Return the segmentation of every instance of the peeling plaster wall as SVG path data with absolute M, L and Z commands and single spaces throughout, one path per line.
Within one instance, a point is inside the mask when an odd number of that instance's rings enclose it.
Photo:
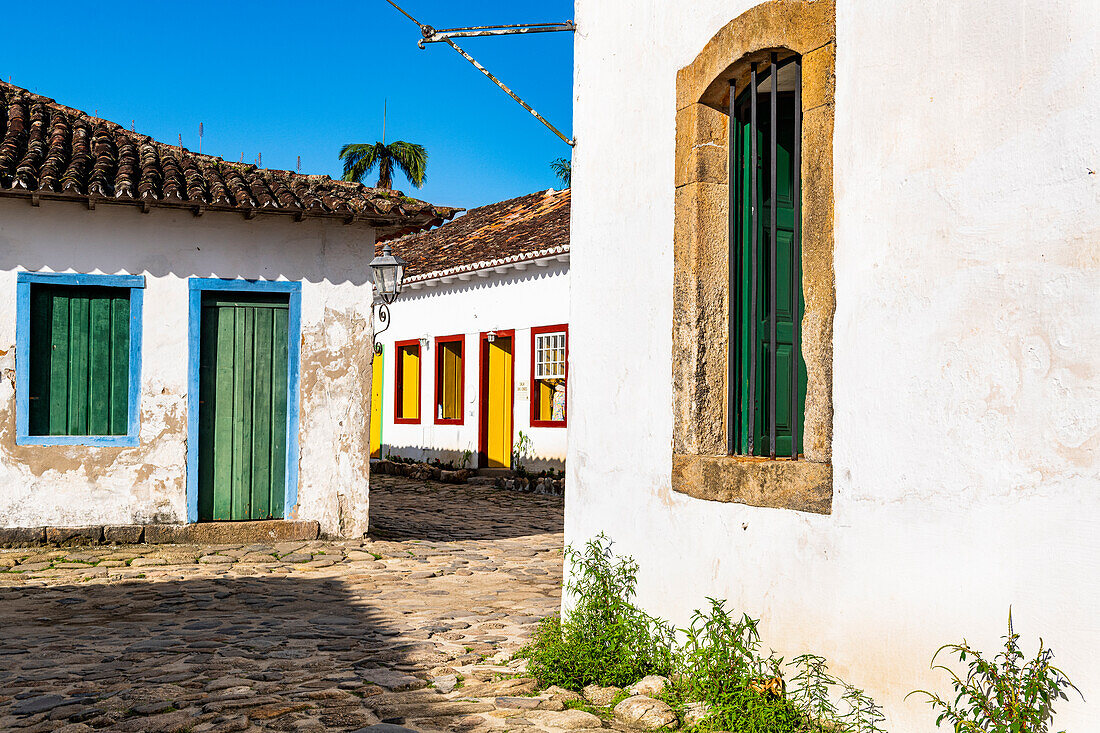
M 284 279 L 302 281 L 302 321 L 299 488 L 297 507 L 288 507 L 287 518 L 319 520 L 323 532 L 357 534 L 366 530 L 368 495 L 371 297 L 368 266 L 375 234 L 369 227 L 261 216 L 250 222 L 235 214 L 211 213 L 195 218 L 190 213 L 103 206 L 92 212 L 70 203 L 46 202 L 36 208 L 23 201 L 0 199 L 0 420 L 0 526 L 75 525 L 185 521 L 188 348 L 188 277 L 208 277 Z M 16 272 L 39 269 L 91 273 L 124 273 L 145 275 L 140 446 L 133 448 L 15 445 L 15 394 Z
M 765 644 L 788 657 L 807 650 L 827 655 L 835 673 L 868 690 L 887 709 L 891 733 L 934 730 L 929 707 L 904 693 L 919 687 L 945 691 L 945 678 L 927 667 L 939 645 L 964 638 L 993 652 L 1012 603 L 1015 626 L 1032 650 L 1040 633 L 1090 701 L 1061 703 L 1058 728 L 1092 730 L 1100 681 L 1100 539 L 1100 136 L 1100 96 L 1093 81 L 1100 72 L 1100 6 L 1090 0 L 896 3 L 838 0 L 835 151 L 834 498 L 831 516 L 704 501 L 671 492 L 672 390 L 671 372 L 675 78 L 715 33 L 752 3 L 577 0 L 571 303 L 572 367 L 587 376 L 572 383 L 565 539 L 575 545 L 603 530 L 641 563 L 639 598 L 650 610 L 681 623 L 711 595 L 760 618 Z
M 515 381 L 513 420 L 514 441 L 521 430 L 532 438 L 531 458 L 524 463 L 530 468 L 561 467 L 565 460 L 567 428 L 530 426 L 531 328 L 567 323 L 569 306 L 569 263 L 553 263 L 546 267 L 529 266 L 525 271 L 510 270 L 432 287 L 405 291 L 392 308 L 392 327 L 381 336 L 385 347 L 382 452 L 420 459 L 440 458 L 460 463 L 464 449 L 475 454 L 469 465 L 476 465 L 479 418 L 479 341 L 482 331 L 515 329 L 514 361 Z M 462 425 L 435 425 L 433 415 L 435 400 L 435 337 L 464 334 L 464 421 Z M 422 349 L 421 397 L 422 417 L 420 424 L 394 424 L 394 342 L 428 337 L 428 349 Z M 566 389 L 570 389 L 574 373 L 570 370 Z

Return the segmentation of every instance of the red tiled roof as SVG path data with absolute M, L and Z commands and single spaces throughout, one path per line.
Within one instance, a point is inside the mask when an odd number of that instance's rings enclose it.
M 394 254 L 407 260 L 406 279 L 414 279 L 428 275 L 474 270 L 497 265 L 507 261 L 520 261 L 546 255 L 568 252 L 571 190 L 555 191 L 551 189 L 476 208 L 446 224 L 430 230 L 388 241 Z
M 166 144 L 7 83 L 0 82 L 0 196 L 24 196 L 36 203 L 42 199 L 78 200 L 93 208 L 96 202 L 186 208 L 201 214 L 203 210 L 244 212 L 249 217 L 256 213 L 292 214 L 294 218 L 321 217 L 363 222 L 377 227 L 381 236 L 392 236 L 437 225 L 453 217 L 460 209 L 437 206 L 390 191 L 332 179 L 326 175 L 306 175 L 236 163 Z

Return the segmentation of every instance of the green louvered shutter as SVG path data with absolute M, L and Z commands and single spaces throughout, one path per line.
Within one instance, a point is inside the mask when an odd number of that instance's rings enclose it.
M 737 309 L 737 322 L 732 341 L 738 350 L 736 373 L 740 391 L 738 396 L 739 428 L 736 442 L 740 452 L 746 453 L 751 432 L 754 455 L 769 455 L 769 390 L 770 218 L 772 205 L 768 178 L 771 164 L 769 119 L 767 114 L 758 115 L 756 166 L 751 165 L 751 143 L 746 111 L 737 116 L 738 188 L 738 225 L 735 230 L 738 241 L 731 261 L 738 267 L 737 290 L 731 298 Z M 800 328 L 804 307 L 801 291 L 801 256 L 794 246 L 795 198 L 801 194 L 795 187 L 797 179 L 794 169 L 793 142 L 795 126 L 794 109 L 789 96 L 781 93 L 778 109 L 776 172 L 777 205 L 776 270 L 776 455 L 790 456 L 793 432 L 792 413 L 798 421 L 799 447 L 801 453 L 806 391 L 806 370 L 801 353 L 794 353 L 794 329 Z M 751 187 L 756 184 L 760 205 L 757 234 L 756 326 L 755 345 L 751 343 L 752 267 Z M 754 395 L 749 393 L 750 356 L 754 352 L 756 356 Z M 796 396 L 792 387 L 792 371 L 798 368 Z M 792 411 L 791 400 L 796 400 L 797 411 Z
M 126 435 L 128 431 L 130 347 L 130 290 L 125 288 L 33 284 L 31 288 L 29 434 L 39 436 L 81 436 Z

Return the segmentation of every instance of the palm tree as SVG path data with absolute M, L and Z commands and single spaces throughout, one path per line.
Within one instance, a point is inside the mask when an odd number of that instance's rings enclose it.
M 571 186 L 571 160 L 564 158 L 559 158 L 552 161 L 550 164 L 552 171 L 565 187 Z
M 379 174 L 377 188 L 391 189 L 394 166 L 400 169 L 415 187 L 420 188 L 426 180 L 426 167 L 428 155 L 423 145 L 401 141 L 396 141 L 387 145 L 384 141 L 371 144 L 346 144 L 340 149 L 339 156 L 344 162 L 343 181 L 361 181 L 377 166 Z

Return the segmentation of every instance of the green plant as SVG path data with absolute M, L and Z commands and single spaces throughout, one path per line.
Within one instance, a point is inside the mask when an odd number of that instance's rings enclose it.
M 471 460 L 474 453 L 469 449 L 464 449 L 462 456 L 461 468 L 465 469 Z
M 611 717 L 608 708 L 597 707 L 583 699 L 564 700 L 563 709 L 568 710 L 580 710 L 595 715 L 600 718 L 607 719 Z
M 932 669 L 944 670 L 950 677 L 955 696 L 954 701 L 946 701 L 936 694 L 923 690 L 916 690 L 908 694 L 923 694 L 934 710 L 939 712 L 936 722 L 937 728 L 945 721 L 951 723 L 956 732 L 977 731 L 984 733 L 1047 733 L 1054 720 L 1054 705 L 1058 699 L 1066 700 L 1069 688 L 1082 694 L 1062 670 L 1052 665 L 1053 651 L 1045 647 L 1040 637 L 1037 655 L 1027 662 L 1018 643 L 1019 635 L 1014 632 L 1010 608 L 1004 650 L 989 660 L 966 642 L 944 645 L 932 657 Z M 947 667 L 936 663 L 936 659 L 946 650 L 968 666 L 965 679 Z
M 696 731 L 735 730 L 744 733 L 882 733 L 883 713 L 864 692 L 829 675 L 824 659 L 807 653 L 786 664 L 773 653 L 763 654 L 758 628 L 759 621 L 743 614 L 737 619 L 721 600 L 709 599 L 709 609 L 695 612 L 688 627 L 679 631 L 683 641 L 677 645 L 674 627 L 649 615 L 633 604 L 638 566 L 632 559 L 614 556 L 611 541 L 602 534 L 587 543 L 582 551 L 567 547 L 565 551 L 571 575 L 566 587 L 574 604 L 562 619 L 554 615 L 540 622 L 533 641 L 519 653 L 528 658 L 528 673 L 537 678 L 543 687 L 553 684 L 578 691 L 588 684 L 626 686 L 651 673 L 673 678 L 663 695 L 684 721 L 689 703 L 706 703 L 706 716 L 687 727 Z M 790 693 L 783 675 L 790 670 Z
M 752 733 L 811 730 L 802 712 L 783 696 L 782 660 L 771 654 L 764 656 L 760 651 L 759 621 L 744 615 L 735 620 L 727 610 L 724 601 L 709 599 L 710 611 L 695 611 L 688 628 L 681 630 L 685 640 L 677 651 L 675 680 L 667 693 L 669 700 L 683 712 L 688 702 L 705 702 L 709 713 L 694 727 L 699 730 L 734 730 Z
M 550 162 L 550 167 L 555 176 L 559 179 L 563 186 L 568 187 L 571 185 L 571 159 L 559 158 Z
M 744 733 L 884 733 L 880 725 L 884 720 L 881 710 L 864 692 L 830 675 L 824 658 L 806 653 L 787 663 L 773 653 L 763 654 L 758 629 L 759 621 L 744 614 L 737 620 L 727 610 L 723 601 L 709 599 L 709 612 L 696 611 L 688 628 L 681 630 L 685 640 L 676 652 L 677 672 L 667 694 L 669 701 L 683 714 L 689 702 L 705 702 L 709 713 L 692 727 L 696 730 L 734 730 Z M 785 670 L 794 671 L 789 681 L 784 678 Z
M 790 680 L 788 699 L 807 716 L 811 730 L 835 731 L 839 733 L 883 733 L 880 725 L 885 719 L 881 709 L 865 692 L 829 674 L 826 661 L 823 657 L 804 653 L 787 664 L 795 673 Z M 842 712 L 834 699 L 833 687 L 840 688 L 839 698 L 846 708 Z
M 513 469 L 520 473 L 526 477 L 530 475 L 526 470 L 522 463 L 522 459 L 529 457 L 533 444 L 530 436 L 522 431 L 519 431 L 517 440 L 513 449 L 512 459 Z
M 552 616 L 540 622 L 532 642 L 519 653 L 528 658 L 528 673 L 537 678 L 542 686 L 556 685 L 577 691 L 590 684 L 624 686 L 635 682 L 648 674 L 669 674 L 672 668 L 673 629 L 670 625 L 645 613 L 632 603 L 636 585 L 637 564 L 630 558 L 617 558 L 611 551 L 611 541 L 602 534 L 586 543 L 583 552 L 567 547 L 566 556 L 572 573 L 566 587 L 574 603 L 564 618 Z

